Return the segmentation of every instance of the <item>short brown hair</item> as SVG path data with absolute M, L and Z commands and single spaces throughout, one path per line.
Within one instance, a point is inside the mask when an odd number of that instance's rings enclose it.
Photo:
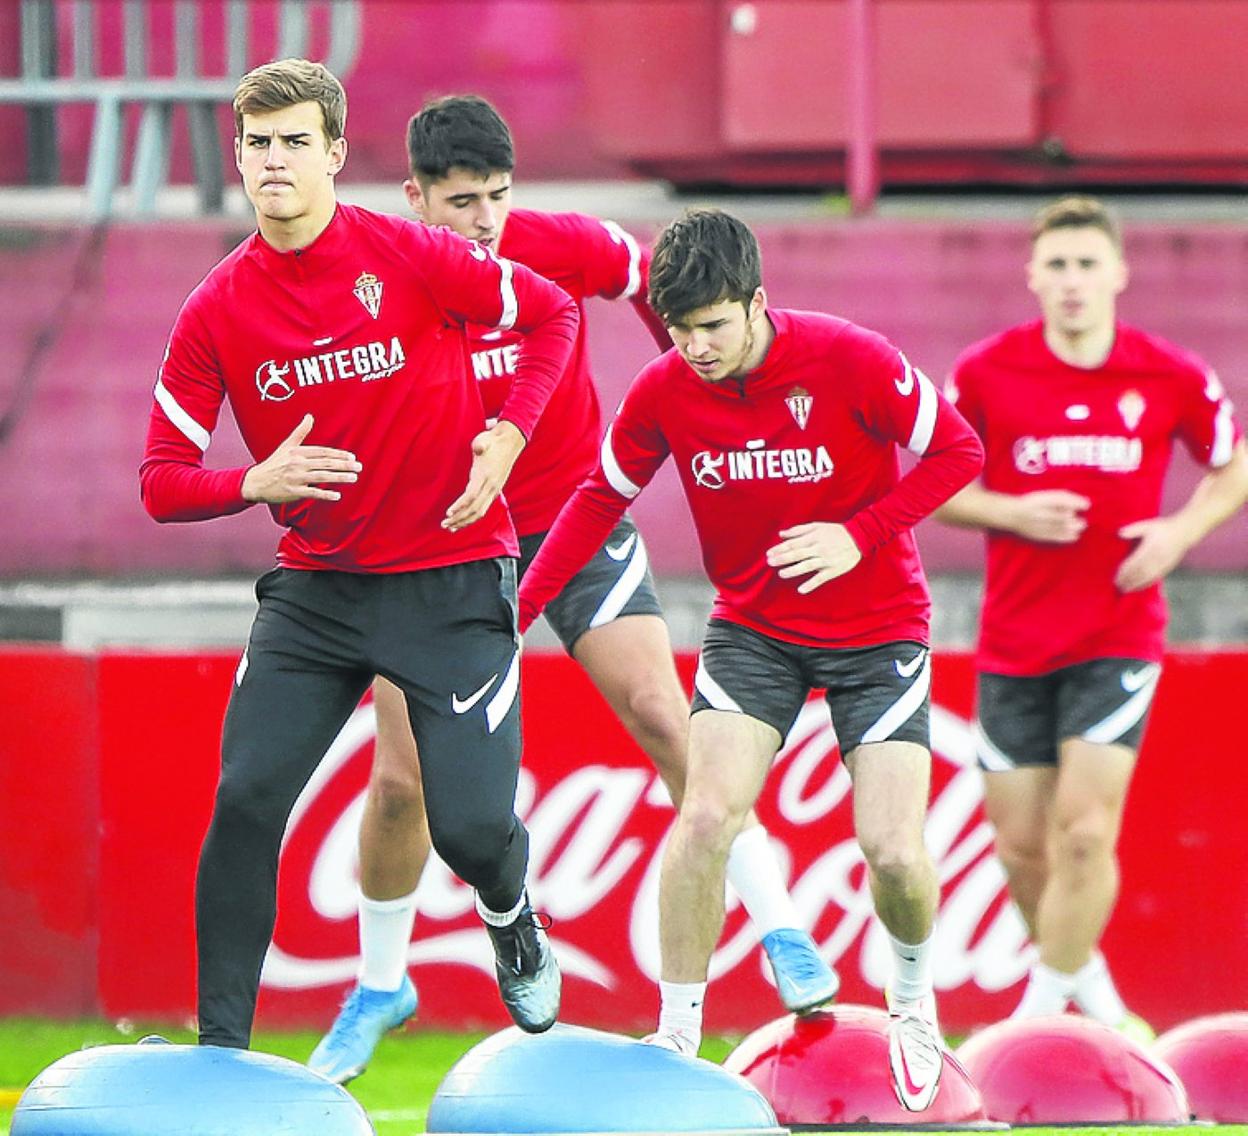
M 1033 245 L 1044 233 L 1063 228 L 1095 228 L 1105 233 L 1118 251 L 1122 252 L 1122 234 L 1120 224 L 1115 214 L 1101 201 L 1093 197 L 1081 195 L 1067 195 L 1045 206 L 1033 217 L 1032 236 Z
M 669 327 L 694 311 L 726 300 L 740 303 L 747 308 L 761 283 L 761 254 L 755 236 L 745 224 L 734 216 L 716 209 L 690 209 L 664 229 L 657 239 L 649 274 L 649 300 L 652 308 Z
M 324 133 L 328 144 L 343 137 L 346 117 L 346 94 L 339 80 L 321 64 L 302 59 L 290 58 L 260 65 L 244 75 L 236 87 L 233 104 L 237 135 L 242 136 L 244 115 L 271 112 L 306 102 L 314 102 L 321 107 Z

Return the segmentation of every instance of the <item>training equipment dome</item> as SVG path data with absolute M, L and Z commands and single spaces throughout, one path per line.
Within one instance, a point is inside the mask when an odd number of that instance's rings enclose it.
M 741 1074 L 769 1100 L 781 1125 L 919 1124 L 942 1127 L 982 1124 L 986 1116 L 978 1092 L 956 1059 L 946 1053 L 940 1087 L 931 1107 L 921 1113 L 907 1112 L 898 1101 L 891 1083 L 888 1053 L 888 1013 L 878 1008 L 840 1004 L 825 1011 L 803 1016 L 790 1015 L 769 1023 L 747 1036 L 725 1061 L 725 1067 Z
M 989 1119 L 1015 1124 L 1180 1124 L 1189 1121 L 1189 1108 L 1184 1088 L 1172 1070 L 1137 1043 L 1106 1026 L 1076 1014 L 1002 1021 L 970 1037 L 956 1053 L 980 1091 Z
M 1174 1070 L 1185 1087 L 1195 1119 L 1223 1124 L 1248 1124 L 1248 1013 L 1240 1012 L 1203 1017 L 1180 1025 L 1158 1038 L 1151 1051 Z
M 262 1053 L 211 1046 L 144 1044 L 93 1047 L 61 1058 L 38 1075 L 19 1100 L 13 1119 L 10 1136 L 308 1136 L 371 1136 L 374 1130 L 362 1107 L 343 1089 L 295 1062 Z
M 710 1062 L 690 1058 L 626 1037 L 559 1023 L 546 1033 L 530 1036 L 513 1027 L 496 1034 L 474 1047 L 450 1070 L 435 1093 L 427 1118 L 427 1132 L 484 1133 L 595 1133 L 744 1131 L 779 1134 L 775 1116 L 765 1100 L 743 1079 Z

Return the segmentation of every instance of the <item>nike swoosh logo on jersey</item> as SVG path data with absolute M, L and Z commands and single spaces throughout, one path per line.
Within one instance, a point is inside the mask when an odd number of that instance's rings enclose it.
M 472 709 L 485 695 L 498 677 L 497 671 L 481 687 L 466 698 L 462 700 L 453 692 L 451 698 L 452 710 L 457 715 L 461 715 Z
M 631 552 L 636 541 L 637 533 L 632 533 L 623 541 L 617 546 L 606 545 L 604 549 L 607 555 L 614 560 L 621 562 L 627 558 Z
M 1146 666 L 1135 672 L 1124 672 L 1121 676 L 1121 684 L 1124 690 L 1129 693 L 1136 693 L 1155 675 L 1155 666 Z
M 918 669 L 926 653 L 922 648 L 917 655 L 907 663 L 903 663 L 899 660 L 894 660 L 894 666 L 897 673 L 901 678 L 907 679 L 912 677 Z
M 914 374 L 911 366 L 903 356 L 903 361 L 905 365 L 905 374 L 903 379 L 894 379 L 894 384 L 900 394 L 904 397 L 908 397 L 914 389 Z

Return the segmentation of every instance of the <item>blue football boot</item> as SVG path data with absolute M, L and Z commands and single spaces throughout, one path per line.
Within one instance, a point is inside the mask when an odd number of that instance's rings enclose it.
M 387 1032 L 401 1025 L 416 1012 L 418 1002 L 417 991 L 407 975 L 396 991 L 380 991 L 356 985 L 342 1007 L 331 1029 L 316 1047 L 308 1062 L 308 1067 L 336 1083 L 344 1084 L 359 1076 L 366 1068 L 381 1037 Z
M 805 931 L 793 928 L 780 928 L 762 937 L 762 944 L 771 966 L 781 1001 L 788 1010 L 798 1014 L 810 1012 L 836 998 L 840 985 L 839 976 L 820 955 L 810 935 Z

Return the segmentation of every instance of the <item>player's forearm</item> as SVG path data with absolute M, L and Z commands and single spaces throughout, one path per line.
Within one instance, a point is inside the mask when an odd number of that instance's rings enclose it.
M 1242 439 L 1236 446 L 1231 458 L 1224 466 L 1204 476 L 1185 505 L 1173 515 L 1184 536 L 1186 547 L 1190 549 L 1241 509 L 1248 500 L 1248 449 Z
M 630 301 L 639 318 L 643 323 L 653 339 L 660 353 L 667 351 L 672 345 L 672 341 L 666 325 L 650 306 L 647 297 L 643 294 L 639 294 L 632 297 Z
M 847 521 L 846 527 L 858 548 L 864 553 L 881 546 L 900 532 L 910 528 L 945 502 L 979 473 L 983 464 L 983 449 L 978 437 L 968 429 L 951 439 L 938 450 L 929 450 L 922 460 L 883 497 Z
M 612 531 L 627 507 L 627 501 L 601 482 L 596 476 L 584 483 L 565 504 L 521 582 L 519 593 L 519 627 L 522 634 L 550 602 L 593 556 Z
M 242 487 L 247 468 L 209 470 L 179 462 L 148 458 L 140 467 L 140 482 L 142 499 L 147 512 L 160 523 L 206 520 L 243 511 L 252 504 L 243 498 Z
M 516 426 L 526 438 L 530 438 L 546 404 L 564 372 L 576 339 L 579 317 L 576 305 L 560 290 L 548 285 L 550 291 L 546 296 L 545 318 L 525 330 L 524 348 L 506 399 L 499 415 Z
M 247 467 L 216 470 L 208 470 L 203 467 L 203 455 L 209 433 L 205 427 L 202 442 L 194 443 L 185 430 L 174 425 L 159 402 L 153 406 L 139 477 L 142 500 L 147 511 L 158 522 L 177 522 L 209 519 L 242 511 L 251 504 L 243 497 L 243 481 L 248 471 Z
M 932 515 L 942 522 L 961 527 L 1007 531 L 1015 531 L 1015 515 L 1017 500 L 1015 496 L 987 490 L 980 483 L 976 482 L 966 486 L 935 510 Z

